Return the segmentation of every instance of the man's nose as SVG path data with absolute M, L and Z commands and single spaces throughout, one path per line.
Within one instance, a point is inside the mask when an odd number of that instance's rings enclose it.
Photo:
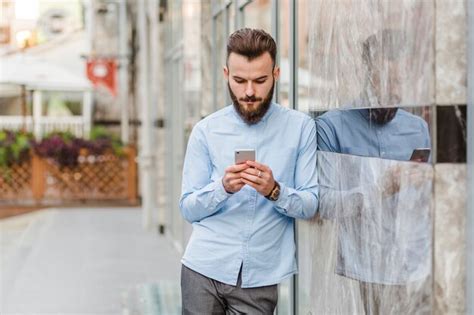
M 254 89 L 253 84 L 250 80 L 247 84 L 245 92 L 246 96 L 253 96 L 255 93 Z

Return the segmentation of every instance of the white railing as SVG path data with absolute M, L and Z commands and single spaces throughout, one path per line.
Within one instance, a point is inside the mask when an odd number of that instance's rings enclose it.
M 41 132 L 41 137 L 53 131 L 68 131 L 78 137 L 84 137 L 84 130 L 90 130 L 90 126 L 86 126 L 83 116 L 50 117 L 42 116 L 39 122 L 34 121 L 31 116 L 0 116 L 0 130 L 6 129 L 11 130 L 19 130 L 26 126 L 26 131 L 33 132 L 35 129 L 35 124 L 39 123 Z

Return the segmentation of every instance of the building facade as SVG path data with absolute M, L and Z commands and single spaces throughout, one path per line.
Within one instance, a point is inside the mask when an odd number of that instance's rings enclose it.
M 181 173 L 187 140 L 193 125 L 208 114 L 231 103 L 222 71 L 225 60 L 225 46 L 228 35 L 240 27 L 261 28 L 272 34 L 278 43 L 278 62 L 282 73 L 274 98 L 279 104 L 307 113 L 318 122 L 338 125 L 337 133 L 328 138 L 329 144 L 337 142 L 339 147 L 319 143 L 321 151 L 317 163 L 321 179 L 320 214 L 312 220 L 296 222 L 297 255 L 300 274 L 280 285 L 278 314 L 348 314 L 368 312 L 368 307 L 405 313 L 448 314 L 468 313 L 466 293 L 471 294 L 469 269 L 466 265 L 466 246 L 470 246 L 472 199 L 472 152 L 473 148 L 472 81 L 467 80 L 473 70 L 468 29 L 470 1 L 446 0 L 419 1 L 297 0 L 216 0 L 210 1 L 164 0 L 160 1 L 144 1 L 149 9 L 145 12 L 149 41 L 146 51 L 151 67 L 150 91 L 153 118 L 163 119 L 163 128 L 157 126 L 152 136 L 154 162 L 157 170 L 152 180 L 158 193 L 153 198 L 152 224 L 161 226 L 180 251 L 184 250 L 192 228 L 181 217 L 178 205 L 181 188 Z M 358 125 L 361 114 L 396 108 L 395 118 L 378 124 Z M 381 290 L 378 296 L 367 296 L 375 287 L 398 287 L 397 293 Z M 424 163 L 415 162 L 422 149 L 429 149 Z

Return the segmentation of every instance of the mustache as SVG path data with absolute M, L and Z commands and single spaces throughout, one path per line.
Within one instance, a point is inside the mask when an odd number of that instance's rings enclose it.
M 256 97 L 255 95 L 251 96 L 247 96 L 242 98 L 239 98 L 239 101 L 248 102 L 255 102 L 264 100 L 260 97 Z

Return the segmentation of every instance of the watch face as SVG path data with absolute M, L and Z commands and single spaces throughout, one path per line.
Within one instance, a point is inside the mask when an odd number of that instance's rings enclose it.
M 280 188 L 278 187 L 276 187 L 272 193 L 271 196 L 270 196 L 273 201 L 276 201 L 278 198 L 280 194 Z

